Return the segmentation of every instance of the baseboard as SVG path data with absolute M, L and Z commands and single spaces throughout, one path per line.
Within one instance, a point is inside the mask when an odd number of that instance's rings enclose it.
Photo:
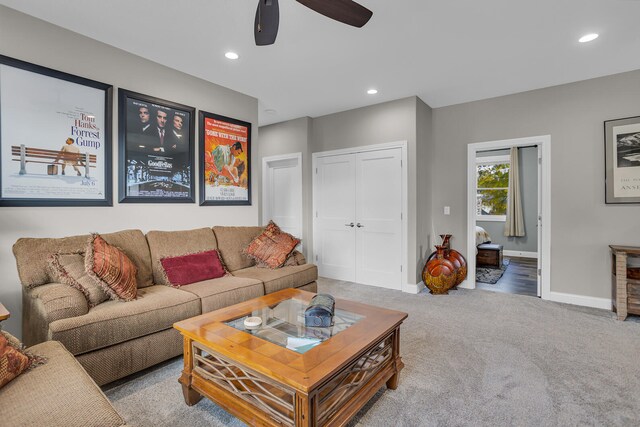
M 546 300 L 575 305 L 597 308 L 602 309 L 611 310 L 611 299 L 607 298 L 601 298 L 556 292 L 550 292 Z
M 538 253 L 536 252 L 519 251 L 509 250 L 503 250 L 503 255 L 506 256 L 520 257 L 527 258 L 538 258 Z
M 403 287 L 403 292 L 409 293 L 416 294 L 420 293 L 425 287 L 424 283 L 422 281 L 417 284 L 405 284 Z

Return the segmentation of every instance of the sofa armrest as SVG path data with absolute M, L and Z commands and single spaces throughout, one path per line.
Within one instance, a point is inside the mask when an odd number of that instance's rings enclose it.
M 56 283 L 52 283 L 29 289 L 23 287 L 23 340 L 26 345 L 30 346 L 50 339 L 49 324 L 54 321 L 62 319 L 80 316 L 88 313 L 89 309 L 87 301 L 82 292 L 67 285 Z
M 303 265 L 307 263 L 307 261 L 304 255 L 300 252 L 296 250 L 294 250 L 291 255 L 291 257 L 295 260 L 295 264 L 293 265 Z

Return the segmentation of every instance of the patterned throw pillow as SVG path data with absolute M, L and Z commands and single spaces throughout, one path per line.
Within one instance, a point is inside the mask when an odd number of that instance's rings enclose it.
M 258 263 L 263 264 L 272 269 L 281 267 L 286 261 L 289 255 L 301 241 L 287 233 L 282 232 L 280 228 L 271 220 L 268 225 L 262 233 L 253 240 L 243 252 Z
M 167 277 L 169 283 L 174 287 L 178 287 L 210 279 L 222 277 L 229 274 L 226 270 L 222 262 L 217 249 L 203 252 L 173 257 L 166 257 L 161 259 L 161 264 Z
M 104 291 L 114 300 L 130 301 L 136 299 L 137 293 L 137 284 L 136 280 L 137 268 L 129 258 L 119 249 L 109 244 L 99 234 L 93 234 L 87 246 L 85 258 L 85 268 L 88 275 L 92 277 L 100 283 Z
M 109 299 L 109 295 L 104 291 L 100 283 L 88 274 L 85 269 L 85 254 L 81 252 L 79 253 L 70 253 L 66 254 L 56 253 L 49 258 L 49 264 L 52 271 L 59 282 L 70 286 L 82 292 L 87 300 L 90 307 L 93 307 Z
M 4 331 L 0 331 L 0 388 L 18 376 L 25 371 L 46 362 L 44 357 L 38 356 L 24 350 L 24 346 L 14 337 Z

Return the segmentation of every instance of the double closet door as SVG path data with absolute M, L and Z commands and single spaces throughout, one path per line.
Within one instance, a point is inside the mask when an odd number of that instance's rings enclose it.
M 314 184 L 314 251 L 320 276 L 401 290 L 402 264 L 402 158 L 401 147 L 382 150 L 322 157 L 317 157 Z

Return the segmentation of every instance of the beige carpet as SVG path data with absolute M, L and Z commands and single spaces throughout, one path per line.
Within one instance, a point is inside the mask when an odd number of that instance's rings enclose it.
M 426 293 L 414 295 L 344 282 L 320 279 L 319 290 L 336 296 L 408 312 L 409 316 L 401 331 L 401 353 L 406 366 L 402 372 L 398 389 L 394 391 L 382 389 L 350 424 L 360 426 L 573 426 L 581 425 L 640 426 L 640 323 L 636 316 L 619 323 L 609 311 L 583 308 L 544 301 L 536 298 L 477 290 L 457 290 L 446 296 L 433 296 Z M 243 424 L 206 399 L 192 407 L 185 406 L 177 379 L 182 366 L 181 358 L 174 360 L 106 389 L 106 393 L 122 416 L 133 426 L 238 426 Z

